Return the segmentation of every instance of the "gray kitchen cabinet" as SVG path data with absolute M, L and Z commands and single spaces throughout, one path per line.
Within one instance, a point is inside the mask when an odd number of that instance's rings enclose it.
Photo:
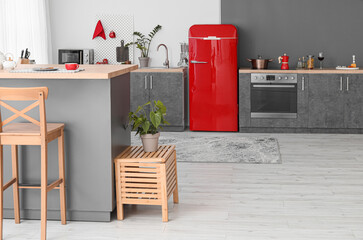
M 311 74 L 309 82 L 309 128 L 349 128 L 354 129 L 363 128 L 363 76 L 358 74 Z
M 185 121 L 184 116 L 184 80 L 183 73 L 161 73 L 159 72 L 150 74 L 150 100 L 155 101 L 159 100 L 163 102 L 167 109 L 167 114 L 165 118 L 171 125 L 164 125 L 163 127 L 165 130 L 182 131 L 184 130 L 184 125 Z
M 344 115 L 345 111 L 344 86 L 344 78 L 342 75 L 334 74 L 310 74 L 309 77 L 309 119 L 308 124 L 309 128 L 345 128 Z
M 131 72 L 130 81 L 130 111 L 136 111 L 137 107 L 146 103 L 146 102 L 150 100 L 149 98 L 148 77 L 148 73 L 140 72 Z
M 185 127 L 185 88 L 186 76 L 184 72 L 131 72 L 130 87 L 130 106 L 133 111 L 139 106 L 149 101 L 159 100 L 163 102 L 167 109 L 167 114 L 165 118 L 171 125 L 163 125 L 163 131 L 184 131 Z
M 246 127 L 250 127 L 251 105 L 250 98 L 251 94 L 250 92 L 251 74 L 240 73 L 239 76 L 239 127 L 242 128 Z
M 343 77 L 345 81 L 344 89 L 345 93 L 345 115 L 344 113 L 345 119 L 345 128 L 363 128 L 363 75 L 357 74 L 353 74 L 351 75 L 347 75 Z

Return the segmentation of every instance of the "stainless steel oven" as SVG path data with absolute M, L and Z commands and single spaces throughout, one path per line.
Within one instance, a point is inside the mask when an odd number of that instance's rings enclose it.
M 297 74 L 251 74 L 251 118 L 297 118 Z

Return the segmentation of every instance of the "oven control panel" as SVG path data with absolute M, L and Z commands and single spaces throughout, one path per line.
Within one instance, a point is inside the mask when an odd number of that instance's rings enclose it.
M 297 74 L 272 74 L 256 73 L 252 73 L 251 76 L 251 83 L 297 83 Z

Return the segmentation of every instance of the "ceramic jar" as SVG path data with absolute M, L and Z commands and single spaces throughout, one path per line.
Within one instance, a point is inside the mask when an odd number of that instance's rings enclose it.
M 9 53 L 5 54 L 5 56 L 6 59 L 3 63 L 3 68 L 6 70 L 13 70 L 16 66 L 16 61 L 15 63 L 13 54 Z

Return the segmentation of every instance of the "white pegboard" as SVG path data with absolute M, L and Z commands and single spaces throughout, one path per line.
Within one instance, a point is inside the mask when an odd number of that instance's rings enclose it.
M 116 47 L 121 46 L 121 40 L 124 40 L 125 44 L 133 41 L 134 24 L 134 20 L 133 15 L 116 15 L 104 14 L 100 14 L 95 17 L 94 28 L 100 19 L 106 35 L 106 41 L 101 37 L 97 37 L 93 39 L 95 52 L 95 56 L 94 62 L 101 62 L 104 58 L 108 59 L 109 64 L 121 64 L 116 61 Z M 129 60 L 133 62 L 133 46 L 129 46 Z M 115 31 L 116 37 L 111 39 L 108 34 L 112 31 Z

